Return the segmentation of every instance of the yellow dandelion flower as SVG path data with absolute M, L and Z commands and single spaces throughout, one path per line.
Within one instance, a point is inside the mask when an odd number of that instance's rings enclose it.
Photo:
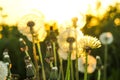
M 44 23 L 45 29 L 45 30 L 49 31 L 52 27 L 52 30 L 57 30 L 58 23 L 55 21 L 52 20 Z
M 89 36 L 85 36 L 81 38 L 79 42 L 79 46 L 83 48 L 84 49 L 88 47 L 92 49 L 101 47 L 101 43 L 100 40 L 99 40 L 95 37 Z

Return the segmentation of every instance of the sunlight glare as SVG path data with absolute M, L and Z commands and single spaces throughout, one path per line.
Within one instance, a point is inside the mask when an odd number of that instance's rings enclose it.
M 33 13 L 35 13 L 39 14 L 37 13 L 41 12 L 44 14 L 45 19 L 49 21 L 50 20 L 55 20 L 59 22 L 59 23 L 63 23 L 64 21 L 69 20 L 77 15 L 82 14 L 86 15 L 87 14 L 92 14 L 96 16 L 98 16 L 102 17 L 109 5 L 114 5 L 116 1 L 119 1 L 117 0 L 82 0 L 84 1 L 76 0 L 0 0 L 0 7 L 3 7 L 4 11 L 3 9 L 3 14 L 8 14 L 8 17 L 4 19 L 4 22 L 7 24 L 16 24 L 16 23 L 20 17 L 24 16 L 24 14 L 26 14 L 30 12 L 33 12 L 35 10 L 37 11 Z M 100 9 L 97 10 L 96 7 L 97 7 L 96 3 L 98 2 L 102 2 L 101 3 Z

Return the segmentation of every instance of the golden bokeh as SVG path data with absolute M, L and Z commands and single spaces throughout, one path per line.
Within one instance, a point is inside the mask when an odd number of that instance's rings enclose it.
M 120 18 L 116 18 L 114 21 L 115 25 L 118 26 L 120 25 Z
M 2 34 L 0 32 L 0 39 L 2 39 Z

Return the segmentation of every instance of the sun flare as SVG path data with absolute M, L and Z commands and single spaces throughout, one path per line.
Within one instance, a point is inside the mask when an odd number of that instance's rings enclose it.
M 64 23 L 62 22 L 69 20 L 74 17 L 79 16 L 85 15 L 89 13 L 90 14 L 102 16 L 104 12 L 105 12 L 109 5 L 114 5 L 116 1 L 117 2 L 119 1 L 117 0 L 104 0 L 106 1 L 100 0 L 96 0 L 88 1 L 90 0 L 85 0 L 81 2 L 80 0 L 9 0 L 11 1 L 7 0 L 0 0 L 0 7 L 4 8 L 2 9 L 4 10 L 0 10 L 0 22 L 5 23 L 11 25 L 15 25 L 18 20 L 25 14 L 33 12 L 39 14 L 39 12 L 42 12 L 44 15 L 46 20 L 55 20 L 60 23 Z M 2 16 L 3 15 L 5 14 L 9 15 L 7 17 L 3 19 Z M 82 21 L 81 19 L 80 21 Z M 98 8 L 100 9 L 97 9 Z

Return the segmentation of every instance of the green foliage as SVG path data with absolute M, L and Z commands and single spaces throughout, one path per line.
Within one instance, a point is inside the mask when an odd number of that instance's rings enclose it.
M 108 12 L 105 13 L 107 14 L 105 14 L 103 19 L 101 20 L 100 21 L 98 25 L 94 26 L 93 26 L 89 28 L 88 25 L 92 17 L 88 16 L 88 20 L 89 20 L 83 29 L 82 28 L 83 33 L 86 33 L 84 34 L 95 36 L 99 38 L 100 34 L 103 32 L 111 32 L 113 34 L 114 40 L 112 44 L 108 45 L 108 59 L 107 64 L 108 62 L 107 67 L 107 76 L 108 80 L 118 80 L 120 79 L 119 75 L 120 73 L 118 65 L 119 67 L 120 65 L 120 53 L 119 55 L 120 51 L 120 40 L 119 42 L 120 36 L 120 25 L 115 25 L 114 19 L 115 20 L 117 18 L 119 18 L 120 20 L 120 10 L 119 12 L 117 7 L 113 7 L 111 6 Z M 101 48 L 93 51 L 94 56 L 98 55 L 101 57 L 103 64 L 104 62 L 103 63 L 104 59 L 104 44 Z M 98 31 L 97 33 L 95 32 Z

